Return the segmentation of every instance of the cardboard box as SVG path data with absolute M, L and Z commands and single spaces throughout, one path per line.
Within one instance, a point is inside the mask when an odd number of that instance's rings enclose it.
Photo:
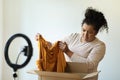
M 83 80 L 89 78 L 94 77 L 98 75 L 99 71 L 98 72 L 88 73 L 87 72 L 87 66 L 85 64 L 81 63 L 67 62 L 67 67 L 65 72 L 64 73 L 60 72 L 62 73 L 58 72 L 54 72 L 42 71 L 36 70 L 28 71 L 28 73 L 38 75 L 39 79 L 38 77 L 38 80 Z

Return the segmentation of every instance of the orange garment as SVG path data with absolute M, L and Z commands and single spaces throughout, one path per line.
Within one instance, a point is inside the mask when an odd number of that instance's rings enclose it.
M 37 60 L 37 65 L 39 70 L 43 71 L 47 71 L 60 72 L 64 72 L 65 71 L 66 63 L 65 58 L 63 52 L 59 49 L 58 45 L 59 41 L 54 44 L 55 45 L 49 46 L 49 44 L 40 34 L 38 41 L 39 55 L 39 60 Z

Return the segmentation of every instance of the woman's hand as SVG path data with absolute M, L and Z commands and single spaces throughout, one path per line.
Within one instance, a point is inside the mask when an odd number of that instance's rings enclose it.
M 40 33 L 37 33 L 35 37 L 35 40 L 38 41 L 41 35 Z M 52 47 L 52 43 L 48 41 L 46 41 L 47 44 L 49 48 Z
M 41 34 L 39 33 L 37 33 L 35 37 L 35 40 L 38 41 L 40 37 Z
M 61 41 L 59 41 L 59 48 L 64 52 L 66 52 L 68 49 L 68 47 L 66 43 L 64 41 L 64 43 Z
M 70 57 L 72 56 L 73 52 L 69 50 L 68 46 L 66 42 L 59 41 L 59 48 L 64 52 Z

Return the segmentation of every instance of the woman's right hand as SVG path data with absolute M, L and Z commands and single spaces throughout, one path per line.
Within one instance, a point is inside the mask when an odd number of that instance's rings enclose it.
M 35 37 L 35 40 L 38 41 L 40 37 L 41 34 L 39 33 L 37 33 Z
M 41 35 L 40 33 L 37 33 L 35 37 L 35 40 L 38 41 Z M 47 44 L 49 48 L 52 47 L 52 43 L 48 41 L 46 41 Z

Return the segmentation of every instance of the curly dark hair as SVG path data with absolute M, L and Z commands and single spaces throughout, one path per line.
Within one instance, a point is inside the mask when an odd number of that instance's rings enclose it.
M 85 13 L 85 18 L 83 20 L 82 25 L 85 23 L 89 25 L 92 25 L 98 34 L 98 31 L 102 31 L 102 30 L 106 29 L 107 33 L 108 31 L 108 27 L 107 22 L 102 12 L 98 11 L 97 10 L 92 8 L 93 7 L 89 7 L 89 9 L 88 7 Z

